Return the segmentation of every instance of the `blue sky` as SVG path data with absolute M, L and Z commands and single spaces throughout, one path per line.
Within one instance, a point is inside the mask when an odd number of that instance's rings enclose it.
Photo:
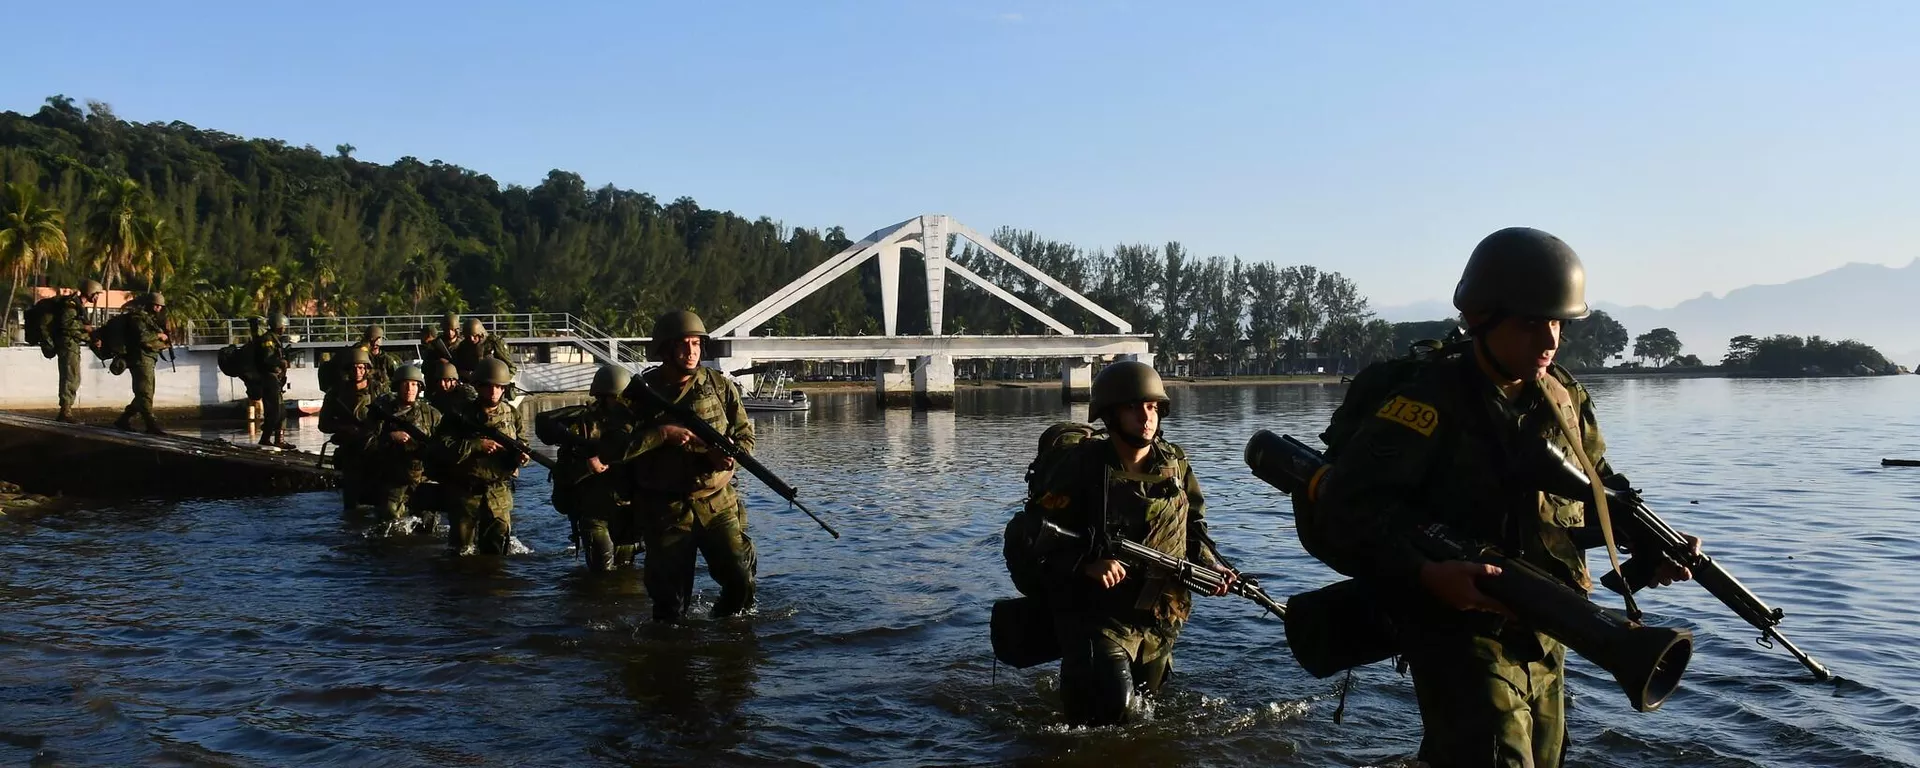
M 350 142 L 364 160 L 443 159 L 512 183 L 534 184 L 554 167 L 605 183 L 804 226 L 844 225 L 855 236 L 924 212 L 945 212 L 982 229 L 1009 224 L 1088 246 L 1178 239 L 1200 254 L 1314 264 L 1353 276 L 1377 306 L 1447 298 L 1466 254 L 1484 233 L 1518 223 L 1561 234 L 1585 257 L 1595 300 L 1663 306 L 1709 291 L 1794 279 L 1854 261 L 1903 265 L 1920 255 L 1920 44 L 1920 4 L 1845 2 L 1540 3 L 848 1 L 561 3 L 31 3 L 9 11 L 9 35 L 10 71 L 0 78 L 0 109 L 31 111 L 51 93 L 107 101 L 127 120 L 168 120 L 325 148 Z

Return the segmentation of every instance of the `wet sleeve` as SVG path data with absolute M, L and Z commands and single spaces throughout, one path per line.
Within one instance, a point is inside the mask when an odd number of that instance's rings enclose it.
M 1398 584 L 1417 584 L 1419 570 L 1428 560 L 1413 547 L 1409 537 L 1413 527 L 1427 517 L 1416 505 L 1433 463 L 1439 460 L 1443 430 L 1455 428 L 1435 409 L 1431 423 L 1408 424 L 1400 418 L 1408 409 L 1392 410 L 1398 398 L 1365 418 L 1320 483 L 1316 514 L 1300 524 L 1313 526 L 1315 534 L 1354 569 Z

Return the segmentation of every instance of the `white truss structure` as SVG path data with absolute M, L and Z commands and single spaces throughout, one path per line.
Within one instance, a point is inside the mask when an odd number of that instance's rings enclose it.
M 896 335 L 899 304 L 900 263 L 902 251 L 910 249 L 921 253 L 925 267 L 931 335 L 942 335 L 943 303 L 946 272 L 952 272 L 1066 336 L 1081 335 L 1072 328 L 952 260 L 948 253 L 948 235 L 957 235 L 1016 268 L 1114 326 L 1121 335 L 1133 332 L 1128 322 L 1020 258 L 977 231 L 944 214 L 927 214 L 875 231 L 712 331 L 713 337 L 746 337 L 784 310 L 873 258 L 880 261 L 884 333 L 888 338 Z

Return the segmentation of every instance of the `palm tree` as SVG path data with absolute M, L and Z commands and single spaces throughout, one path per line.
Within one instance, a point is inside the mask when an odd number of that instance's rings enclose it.
M 147 215 L 141 215 L 135 220 L 139 235 L 129 259 L 128 267 L 131 275 L 142 277 L 150 288 L 155 288 L 175 272 L 177 257 L 182 247 L 177 232 L 166 220 Z
M 0 192 L 0 266 L 12 273 L 13 283 L 6 300 L 5 311 L 0 318 L 11 317 L 14 296 L 23 277 L 47 261 L 63 259 L 68 255 L 68 243 L 64 228 L 64 216 L 60 210 L 42 204 L 39 189 L 30 183 L 7 184 Z
M 145 254 L 149 249 L 144 238 L 153 231 L 141 221 L 147 205 L 146 192 L 134 180 L 122 178 L 99 189 L 93 197 L 93 206 L 85 227 L 91 241 L 97 249 L 93 266 L 101 272 L 105 288 L 111 291 L 123 272 L 132 271 L 136 254 Z

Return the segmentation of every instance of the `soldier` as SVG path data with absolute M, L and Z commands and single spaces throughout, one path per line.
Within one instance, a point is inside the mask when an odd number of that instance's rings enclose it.
M 132 431 L 131 421 L 135 415 L 141 417 L 147 433 L 164 434 L 152 412 L 157 358 L 170 346 L 170 338 L 164 326 L 165 298 L 159 291 L 140 295 L 128 312 L 128 328 L 124 354 L 117 362 L 132 373 L 133 399 L 113 426 L 125 431 Z
M 477 369 L 480 362 L 487 359 L 495 359 L 504 364 L 510 380 L 516 370 L 506 345 L 502 339 L 489 335 L 483 323 L 477 318 L 466 318 L 463 329 L 463 337 L 452 351 L 454 363 L 464 377 L 470 378 Z
M 504 397 L 513 377 L 504 362 L 490 359 L 480 361 L 472 377 L 479 399 L 444 413 L 434 437 L 435 463 L 444 468 L 439 474 L 450 518 L 449 549 L 456 554 L 507 554 L 511 544 L 512 482 L 528 456 L 481 433 L 476 424 L 490 426 L 511 437 L 519 434 L 517 413 Z
M 59 374 L 59 422 L 73 423 L 72 408 L 76 400 L 82 372 L 82 352 L 90 342 L 92 328 L 86 313 L 86 305 L 96 303 L 103 292 L 102 284 L 88 279 L 76 293 L 61 296 L 52 323 L 51 342 L 55 345 Z
M 266 333 L 260 333 L 258 317 L 250 320 L 253 337 L 247 346 L 246 354 L 251 354 L 249 376 L 243 379 L 249 400 L 258 401 L 262 409 L 263 424 L 260 444 L 291 450 L 293 445 L 284 440 L 283 431 L 286 416 L 283 395 L 287 385 L 288 353 L 284 335 L 287 325 L 284 314 L 275 313 Z
M 1117 535 L 1227 574 L 1229 584 L 1238 577 L 1217 551 L 1206 529 L 1204 497 L 1183 449 L 1165 439 L 1161 427 L 1171 405 L 1159 373 L 1146 363 L 1127 361 L 1106 366 L 1092 383 L 1090 416 L 1103 422 L 1108 436 L 1088 438 L 1071 447 L 1041 482 L 1037 502 L 1045 519 L 1084 536 L 1047 553 L 1042 562 L 1048 580 L 1047 595 L 1062 656 L 1061 693 L 1067 722 L 1078 725 L 1109 725 L 1128 721 L 1144 697 L 1156 693 L 1171 672 L 1173 645 L 1191 610 L 1191 597 L 1181 581 L 1156 572 L 1135 570 L 1091 546 Z
M 471 403 L 479 397 L 473 387 L 463 382 L 458 371 L 450 361 L 444 361 L 434 366 L 429 366 L 426 370 L 432 374 L 424 396 L 434 408 L 443 414 L 465 403 Z
M 398 357 L 383 350 L 384 330 L 379 324 L 366 326 L 360 339 L 350 348 L 366 350 L 370 364 L 369 384 L 371 389 L 379 394 L 389 391 L 392 376 L 401 364 Z
M 431 405 L 420 399 L 426 379 L 418 367 L 407 364 L 396 371 L 392 384 L 392 391 L 378 396 L 373 412 L 383 422 L 372 442 L 367 458 L 370 478 L 381 507 L 381 519 L 390 525 L 398 525 L 409 513 L 423 522 L 427 531 L 432 531 L 436 516 L 430 493 L 418 493 L 427 479 L 425 460 L 426 441 L 418 440 L 397 421 L 409 425 L 429 436 L 437 429 L 441 416 Z M 410 504 L 416 499 L 424 503 Z
M 711 450 L 690 431 L 650 407 L 636 388 L 648 387 L 668 401 L 684 407 L 748 452 L 754 445 L 753 427 L 736 384 L 719 370 L 699 365 L 707 329 L 692 312 L 678 311 L 662 314 L 654 324 L 648 355 L 663 362 L 630 382 L 625 399 L 636 412 L 636 429 L 619 455 L 602 455 L 602 464 L 625 463 L 646 552 L 644 577 L 656 621 L 680 621 L 691 598 L 697 554 L 702 554 L 722 594 L 711 610 L 715 617 L 739 614 L 753 607 L 758 556 L 747 534 L 746 509 L 731 483 L 735 464 L 722 452 Z
M 589 390 L 594 402 L 588 405 L 567 407 L 541 414 L 536 421 L 536 430 L 543 443 L 559 446 L 559 469 L 552 477 L 554 508 L 572 521 L 578 545 L 583 548 L 589 570 L 610 571 L 618 564 L 631 564 L 639 536 L 628 495 L 618 473 L 605 473 L 606 466 L 598 457 L 602 444 L 621 445 L 632 423 L 632 415 L 621 396 L 632 376 L 624 366 L 604 365 L 597 370 Z
M 342 474 L 341 488 L 344 511 L 351 513 L 361 505 L 376 503 L 370 494 L 368 469 L 365 458 L 381 421 L 370 414 L 369 407 L 375 394 L 369 383 L 371 365 L 365 350 L 355 348 L 348 353 L 348 367 L 341 374 L 342 380 L 332 385 L 326 395 L 319 417 L 319 430 L 330 435 L 330 441 L 334 443 L 333 464 Z
M 1473 342 L 1454 353 L 1435 356 L 1381 408 L 1368 403 L 1350 437 L 1329 440 L 1331 467 L 1318 482 L 1317 512 L 1301 520 L 1300 536 L 1320 543 L 1319 556 L 1339 571 L 1374 582 L 1394 620 L 1403 657 L 1412 671 L 1424 732 L 1418 758 L 1434 766 L 1560 766 L 1566 745 L 1564 647 L 1513 617 L 1507 608 L 1480 591 L 1475 580 L 1500 573 L 1493 567 L 1464 561 L 1432 561 L 1412 546 L 1409 535 L 1417 524 L 1440 523 L 1548 571 L 1584 594 L 1592 588 L 1581 544 L 1587 540 L 1584 505 L 1516 483 L 1511 447 L 1543 436 L 1571 455 L 1575 438 L 1603 476 L 1611 474 L 1602 455 L 1605 447 L 1588 393 L 1554 359 L 1563 322 L 1588 317 L 1582 262 L 1566 243 L 1538 229 L 1509 228 L 1491 234 L 1476 246 L 1453 296 Z M 1657 584 L 1691 577 L 1685 568 L 1663 565 Z
M 422 326 L 419 345 L 421 364 L 425 372 L 437 372 L 439 363 L 452 363 L 451 346 L 432 325 Z

